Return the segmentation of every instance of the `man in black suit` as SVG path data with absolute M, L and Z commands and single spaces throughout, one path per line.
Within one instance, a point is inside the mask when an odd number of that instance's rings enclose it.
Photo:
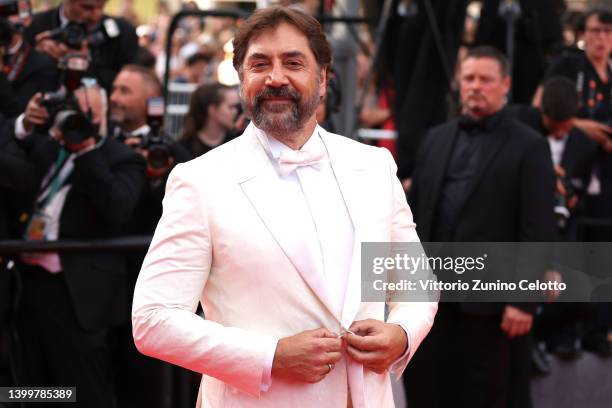
M 97 78 L 99 83 L 110 93 L 114 78 L 124 64 L 133 62 L 137 56 L 138 40 L 134 28 L 125 20 L 108 16 L 102 13 L 107 0 L 64 0 L 60 6 L 34 15 L 31 25 L 25 31 L 25 39 L 38 50 L 47 54 L 57 61 L 70 51 L 67 45 L 49 38 L 49 31 L 64 27 L 70 22 L 83 23 L 87 28 L 90 40 L 86 48 L 91 57 L 90 71 L 89 75 Z
M 409 197 L 421 241 L 491 242 L 551 241 L 554 233 L 553 205 L 554 175 L 547 142 L 535 132 L 509 116 L 504 107 L 511 82 L 505 57 L 496 48 L 478 47 L 468 51 L 460 69 L 460 94 L 464 115 L 430 130 L 419 152 Z M 529 344 L 522 344 L 531 327 L 533 308 L 531 304 L 475 303 L 441 303 L 434 327 L 405 375 L 409 407 L 492 407 L 529 406 Z
M 578 94 L 572 81 L 564 77 L 550 77 L 543 84 L 542 100 L 540 109 L 522 104 L 507 108 L 512 115 L 547 138 L 551 152 L 551 156 L 556 173 L 559 178 L 556 207 L 565 206 L 567 213 L 560 209 L 555 210 L 559 220 L 559 239 L 566 241 L 573 241 L 577 239 L 574 222 L 576 217 L 580 215 L 585 215 L 585 200 L 586 190 L 590 181 L 591 173 L 597 157 L 598 145 L 578 128 L 574 126 L 574 121 L 578 107 Z M 571 189 L 571 196 L 566 197 L 567 189 Z
M 20 268 L 23 285 L 23 299 L 21 307 L 20 328 L 28 379 L 27 385 L 76 386 L 78 407 L 114 407 L 115 403 L 112 389 L 108 332 L 112 326 L 126 319 L 125 313 L 127 301 L 125 256 L 114 253 L 93 252 L 89 253 L 67 253 L 21 254 Z M 25 134 L 36 125 L 41 125 L 49 119 L 48 112 L 38 104 L 41 95 L 36 95 L 27 107 L 23 123 L 16 123 L 15 135 L 25 147 L 36 170 L 37 182 L 24 236 L 30 240 L 76 239 L 81 240 L 111 238 L 121 235 L 125 224 L 130 220 L 145 183 L 144 162 L 140 156 L 111 138 L 98 137 L 105 134 L 105 103 L 101 89 L 96 86 L 75 90 L 78 108 L 86 118 L 79 126 L 80 141 L 75 139 L 60 123 L 62 112 L 56 115 L 55 124 L 48 134 Z

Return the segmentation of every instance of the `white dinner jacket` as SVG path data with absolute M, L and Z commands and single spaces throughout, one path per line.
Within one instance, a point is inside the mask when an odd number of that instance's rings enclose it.
M 384 303 L 361 303 L 360 242 L 378 241 L 389 242 L 418 241 L 415 226 L 396 172 L 395 163 L 387 150 L 365 145 L 316 127 L 328 151 L 329 159 L 354 226 L 355 241 L 344 306 L 341 315 L 333 313 L 323 271 L 299 254 L 303 244 L 291 230 L 293 213 L 276 196 L 278 178 L 271 160 L 250 125 L 243 135 L 190 162 L 176 166 L 168 180 L 163 213 L 136 284 L 132 316 L 135 343 L 141 352 L 204 374 L 201 386 L 203 407 L 250 407 L 333 408 L 346 406 L 348 391 L 354 407 L 393 407 L 389 373 L 377 374 L 345 356 L 323 380 L 317 383 L 293 383 L 274 377 L 268 391 L 260 391 L 267 354 L 277 339 L 321 327 L 339 334 L 354 321 L 370 318 L 384 320 Z M 411 351 L 395 370 L 398 377 L 431 327 L 437 308 L 437 303 L 390 303 L 388 322 L 400 323 L 409 333 Z M 203 305 L 205 320 L 194 314 L 199 300 Z

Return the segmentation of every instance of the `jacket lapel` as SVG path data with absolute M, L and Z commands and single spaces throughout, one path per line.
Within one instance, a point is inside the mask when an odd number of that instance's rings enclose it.
M 238 149 L 238 181 L 243 192 L 278 245 L 310 288 L 316 295 L 327 309 L 339 320 L 339 317 L 334 314 L 331 299 L 323 272 L 323 267 L 321 257 L 315 255 L 319 253 L 317 240 L 301 234 L 292 207 L 278 198 L 278 191 L 281 186 L 275 169 L 271 162 L 272 158 L 257 138 L 251 125 L 245 132 Z
M 454 142 L 457 136 L 458 129 L 457 120 L 450 124 L 449 128 L 441 131 L 439 139 L 434 141 L 435 146 L 429 147 L 438 151 L 437 160 L 427 163 L 427 166 L 431 166 L 431 184 L 429 190 L 424 194 L 428 194 L 424 202 L 428 204 L 427 213 L 428 222 L 422 223 L 430 226 L 430 230 L 433 226 L 433 218 L 435 215 L 436 207 L 444 178 L 444 175 L 447 167 Z M 423 235 L 430 236 L 432 232 L 431 230 Z
M 326 146 L 332 168 L 334 174 L 353 225 L 354 233 L 353 247 L 351 264 L 346 289 L 341 319 L 341 325 L 344 330 L 348 329 L 358 311 L 361 300 L 361 244 L 363 237 L 363 211 L 360 205 L 364 201 L 363 194 L 367 194 L 367 188 L 360 184 L 364 178 L 360 175 L 364 169 L 362 160 L 346 153 L 347 146 L 342 142 L 342 136 L 329 135 L 325 130 L 319 127 L 319 132 Z

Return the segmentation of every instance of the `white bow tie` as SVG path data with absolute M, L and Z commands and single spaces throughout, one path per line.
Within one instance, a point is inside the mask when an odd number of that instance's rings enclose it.
M 302 151 L 284 150 L 280 155 L 278 159 L 279 169 L 282 176 L 286 176 L 287 175 L 301 166 L 310 166 L 319 171 L 322 169 L 323 164 L 323 160 L 325 157 L 325 151 L 322 150 L 318 152 Z

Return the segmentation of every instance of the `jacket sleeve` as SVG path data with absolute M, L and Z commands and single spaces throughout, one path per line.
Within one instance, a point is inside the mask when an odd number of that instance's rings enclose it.
M 411 302 L 389 302 L 389 314 L 386 322 L 400 325 L 406 332 L 408 339 L 408 352 L 392 367 L 398 379 L 421 343 L 431 329 L 438 306 L 437 302 L 415 301 Z M 393 213 L 391 231 L 391 242 L 420 242 L 416 231 L 412 213 L 406 201 L 406 196 L 399 180 L 396 175 L 397 168 L 393 159 L 389 152 L 385 150 L 389 169 L 389 175 L 392 185 Z
M 108 147 L 102 146 L 86 153 L 76 158 L 73 179 L 73 188 L 87 195 L 91 200 L 99 214 L 109 223 L 115 225 L 121 225 L 129 221 L 137 205 L 145 185 L 144 160 L 132 151 L 120 152 L 122 146 Z M 119 155 L 112 160 L 106 154 Z M 114 143 L 114 141 L 107 141 L 104 143 Z
M 139 275 L 135 290 L 132 313 L 133 332 L 135 343 L 140 352 L 218 379 L 246 393 L 256 396 L 260 394 L 266 358 L 276 348 L 276 339 L 238 328 L 226 327 L 218 323 L 204 319 L 195 314 L 198 301 L 211 273 L 212 256 L 212 242 L 204 196 L 195 183 L 201 179 L 194 174 L 190 177 L 188 165 L 177 165 L 170 175 L 163 204 L 164 209 Z

